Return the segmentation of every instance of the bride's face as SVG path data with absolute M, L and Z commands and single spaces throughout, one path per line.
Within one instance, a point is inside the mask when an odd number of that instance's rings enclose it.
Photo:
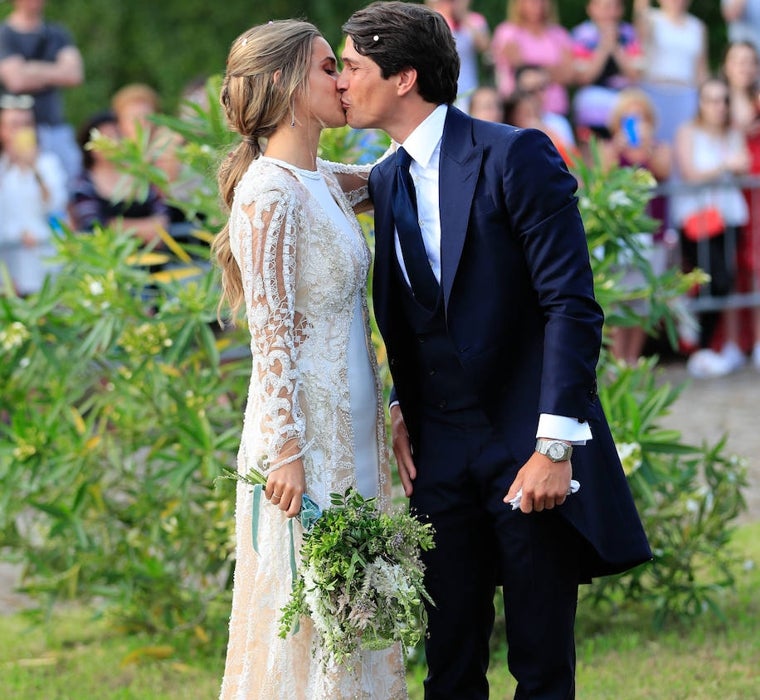
M 314 40 L 312 47 L 311 65 L 307 79 L 306 91 L 302 102 L 303 112 L 297 108 L 297 114 L 304 114 L 309 121 L 313 120 L 328 128 L 344 126 L 346 122 L 345 114 L 341 104 L 341 97 L 337 89 L 337 79 L 338 75 L 336 58 L 330 46 L 324 38 L 319 37 Z

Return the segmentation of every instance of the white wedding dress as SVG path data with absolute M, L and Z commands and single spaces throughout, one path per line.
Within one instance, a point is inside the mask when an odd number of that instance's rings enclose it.
M 380 387 L 369 328 L 366 287 L 371 255 L 351 207 L 367 198 L 366 187 L 345 196 L 333 173 L 369 171 L 320 161 L 315 174 L 263 156 L 252 163 L 236 190 L 230 218 L 231 247 L 242 273 L 248 325 L 251 333 L 252 371 L 237 465 L 240 474 L 259 467 L 259 459 L 278 455 L 285 444 L 296 440 L 304 462 L 308 494 L 322 507 L 329 507 L 329 495 L 356 486 L 364 496 L 377 495 L 381 509 L 389 506 L 390 483 Z M 407 698 L 403 661 L 399 644 L 382 651 L 359 651 L 349 666 L 325 664 L 310 620 L 302 618 L 299 631 L 283 640 L 278 636 L 280 612 L 291 592 L 290 537 L 284 513 L 264 499 L 258 524 L 258 554 L 253 549 L 251 531 L 251 488 L 239 482 L 236 503 L 237 556 L 226 666 L 221 693 L 223 700 L 391 700 Z M 302 529 L 296 523 L 296 552 L 300 546 Z

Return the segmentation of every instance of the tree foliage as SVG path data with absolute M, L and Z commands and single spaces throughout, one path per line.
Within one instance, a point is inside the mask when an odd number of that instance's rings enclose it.
M 359 0 L 269 0 L 260 3 L 249 0 L 229 0 L 219 5 L 203 0 L 131 0 L 122 3 L 111 0 L 69 0 L 47 3 L 47 16 L 69 28 L 84 57 L 86 69 L 86 84 L 66 93 L 69 120 L 76 125 L 82 123 L 90 114 L 107 106 L 111 95 L 129 81 L 149 83 L 163 96 L 165 111 L 173 112 L 185 85 L 198 76 L 208 76 L 223 72 L 226 54 L 233 39 L 249 26 L 273 19 L 300 17 L 314 21 L 334 47 L 341 41 L 340 27 L 352 12 L 369 3 Z M 725 38 L 725 28 L 718 3 L 713 0 L 693 0 L 691 11 L 706 22 L 709 32 L 711 65 L 717 66 L 721 60 Z M 505 18 L 507 0 L 473 0 L 472 8 L 484 14 L 492 29 Z M 586 0 L 560 0 L 560 20 L 565 27 L 572 27 L 585 19 Z M 632 2 L 626 3 L 629 18 Z M 489 79 L 486 67 L 483 79 Z

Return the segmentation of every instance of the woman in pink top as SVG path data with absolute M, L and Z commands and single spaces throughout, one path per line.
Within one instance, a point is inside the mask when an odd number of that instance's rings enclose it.
M 565 87 L 571 80 L 573 75 L 572 40 L 569 32 L 558 24 L 557 6 L 554 0 L 507 0 L 507 21 L 500 24 L 495 30 L 492 43 L 492 53 L 496 78 L 500 93 L 507 98 L 514 90 L 514 69 L 524 63 L 545 66 L 549 73 L 552 81 L 545 93 L 544 102 L 545 111 L 563 114 L 568 112 L 568 96 Z

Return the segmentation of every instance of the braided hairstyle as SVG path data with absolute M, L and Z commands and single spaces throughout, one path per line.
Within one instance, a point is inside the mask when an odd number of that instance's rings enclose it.
M 262 154 L 262 140 L 266 140 L 285 120 L 289 122 L 293 120 L 295 97 L 305 90 L 314 39 L 322 35 L 311 23 L 297 20 L 278 20 L 251 28 L 234 40 L 229 53 L 220 98 L 230 129 L 242 135 L 241 141 L 225 158 L 218 169 L 217 180 L 221 197 L 228 209 L 232 206 L 235 189 L 251 163 Z M 216 236 L 212 245 L 212 256 L 221 271 L 222 289 L 220 308 L 226 302 L 230 307 L 233 321 L 243 302 L 244 295 L 240 270 L 232 254 L 228 222 Z

